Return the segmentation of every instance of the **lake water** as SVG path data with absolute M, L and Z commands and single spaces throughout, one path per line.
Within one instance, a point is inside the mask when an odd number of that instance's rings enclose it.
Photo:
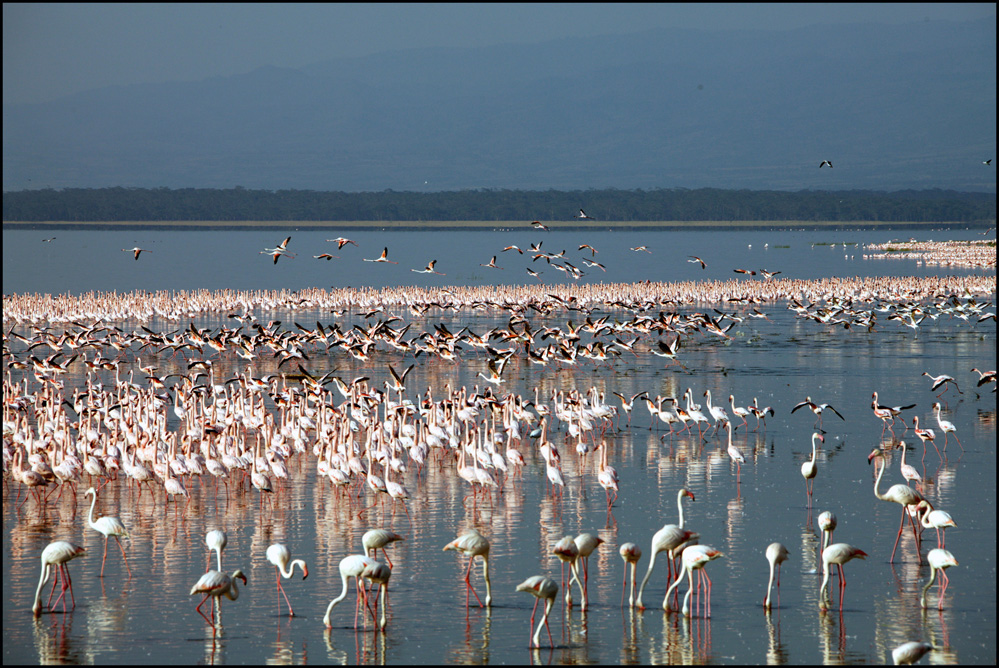
M 681 396 L 688 387 L 702 404 L 705 389 L 725 407 L 729 393 L 744 407 L 755 397 L 776 410 L 763 431 L 736 430 L 734 442 L 746 456 L 738 484 L 723 431 L 704 440 L 653 429 L 644 406 L 605 434 L 610 459 L 620 474 L 620 495 L 609 515 L 592 460 L 580 461 L 562 425 L 548 436 L 562 451 L 566 488 L 560 500 L 549 497 L 544 462 L 525 444 L 527 467 L 488 502 L 462 502 L 468 490 L 449 467 L 406 471 L 409 514 L 387 502 L 356 516 L 375 501 L 370 491 L 347 504 L 326 481 L 318 482 L 312 452 L 291 459 L 292 476 L 263 510 L 252 487 L 227 500 L 209 483 L 188 482 L 193 501 L 178 512 L 161 491 L 138 500 L 123 480 L 102 490 L 96 514 L 118 516 L 129 529 L 130 581 L 114 543 L 108 549 L 107 576 L 99 580 L 102 537 L 85 525 L 89 498 L 65 496 L 40 508 L 33 499 L 15 509 L 19 483 L 4 486 L 4 663 L 678 663 L 884 663 L 901 642 L 921 639 L 941 647 L 933 661 L 992 664 L 996 661 L 995 465 L 996 401 L 989 388 L 976 388 L 971 368 L 995 369 L 996 322 L 928 317 L 916 331 L 882 318 L 874 334 L 797 319 L 783 302 L 759 306 L 772 320 L 745 319 L 727 340 L 701 333 L 687 338 L 674 367 L 647 352 L 557 369 L 511 360 L 501 391 L 546 399 L 554 389 L 610 392 Z M 782 277 L 976 275 L 982 272 L 925 266 L 909 260 L 863 260 L 863 243 L 931 236 L 926 231 L 559 231 L 420 232 L 369 230 L 345 232 L 359 244 L 335 251 L 335 231 L 293 232 L 289 250 L 300 254 L 275 265 L 258 251 L 288 236 L 280 231 L 130 231 L 4 230 L 4 293 L 208 289 L 300 289 L 304 287 L 532 283 L 524 268 L 535 268 L 550 283 L 572 282 L 547 264 L 501 248 L 538 242 L 587 272 L 580 282 L 730 280 L 735 268 L 782 271 Z M 956 425 L 964 451 L 951 438 L 944 460 L 899 428 L 934 506 L 951 512 L 958 527 L 947 532 L 947 546 L 957 559 L 942 612 L 918 607 L 929 567 L 918 564 L 911 534 L 903 536 L 894 565 L 888 563 L 899 520 L 899 506 L 876 500 L 867 454 L 880 443 L 881 423 L 869 408 L 873 390 L 886 405 L 918 404 L 909 414 L 936 428 L 926 372 L 953 375 L 964 392 L 943 395 L 945 417 Z M 652 533 L 677 519 L 676 495 L 683 486 L 697 497 L 686 505 L 686 524 L 725 556 L 707 566 L 714 585 L 710 620 L 661 611 L 666 576 L 661 557 L 645 594 L 645 612 L 622 609 L 620 544 L 631 540 L 643 548 L 639 580 L 648 566 Z M 393 563 L 387 634 L 354 630 L 350 598 L 334 610 L 330 632 L 321 622 L 327 605 L 342 589 L 336 565 L 342 557 L 361 551 L 360 536 L 371 527 L 388 528 L 407 537 L 388 550 Z M 544 573 L 558 580 L 559 563 L 550 553 L 559 537 L 592 532 L 606 540 L 590 558 L 590 610 L 553 609 L 554 648 L 529 649 L 531 597 L 513 590 L 525 577 Z M 487 355 L 467 349 L 459 365 L 385 349 L 365 365 L 340 351 L 308 361 L 313 372 L 387 380 L 386 366 L 415 367 L 406 382 L 410 399 L 429 388 L 483 384 Z M 188 591 L 204 570 L 206 530 L 226 528 L 225 570 L 241 567 L 250 580 L 236 602 L 225 600 L 217 633 L 197 614 Z M 42 548 L 60 537 L 84 545 L 88 554 L 70 563 L 77 605 L 73 613 L 30 614 Z M 834 542 L 849 542 L 870 556 L 846 565 L 845 605 L 820 614 L 816 516 L 827 509 L 839 517 Z M 491 540 L 492 610 L 465 607 L 464 559 L 441 547 L 473 525 Z M 309 578 L 282 581 L 298 616 L 278 617 L 274 573 L 263 552 L 276 541 L 309 564 Z M 789 411 L 806 396 L 833 405 L 846 419 L 826 413 L 811 515 L 799 467 L 809 456 L 814 417 L 808 410 Z M 787 546 L 778 606 L 768 616 L 762 608 L 767 576 L 766 546 L 776 540 Z M 446 316 L 451 332 L 466 325 L 478 333 L 507 322 L 509 315 L 479 310 Z M 257 314 L 291 323 L 333 322 L 330 313 L 277 309 Z M 389 310 L 422 332 L 443 318 L 414 318 L 407 309 Z M 898 450 L 892 452 L 881 490 L 900 482 Z M 162 373 L 187 372 L 181 359 L 152 357 Z M 232 357 L 216 363 L 216 374 L 226 378 L 247 365 Z M 584 315 L 531 316 L 534 329 Z M 936 239 L 982 238 L 971 231 L 933 231 Z M 256 376 L 276 370 L 277 361 L 261 357 L 252 370 Z M 412 273 L 434 258 L 445 277 Z M 396 265 L 365 263 L 387 246 Z M 336 319 L 345 331 L 365 318 L 353 312 Z M 151 249 L 136 262 L 120 248 Z M 592 316 L 628 317 L 623 311 L 597 309 Z M 607 274 L 580 262 L 583 256 L 605 264 Z M 923 554 L 936 543 L 931 529 L 924 534 Z M 342 256 L 327 263 L 309 256 L 324 252 Z M 585 242 L 599 250 L 595 256 L 575 250 Z M 67 387 L 84 381 L 78 372 L 66 376 Z M 502 271 L 481 266 L 495 254 Z M 229 323 L 203 317 L 201 327 Z M 481 568 L 472 578 L 482 595 Z M 155 322 L 153 330 L 184 326 Z M 685 261 L 699 255 L 708 268 Z M 644 244 L 652 253 L 628 250 Z

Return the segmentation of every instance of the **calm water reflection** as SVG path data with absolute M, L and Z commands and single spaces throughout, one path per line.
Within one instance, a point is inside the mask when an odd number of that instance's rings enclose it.
M 551 500 L 542 457 L 530 452 L 522 477 L 512 478 L 489 501 L 465 499 L 467 486 L 435 465 L 406 471 L 403 482 L 413 495 L 406 507 L 384 500 L 358 518 L 359 511 L 377 501 L 366 488 L 361 498 L 347 498 L 317 478 L 312 453 L 290 459 L 291 476 L 264 507 L 248 483 L 228 497 L 209 480 L 187 483 L 193 499 L 186 505 L 115 482 L 101 491 L 97 514 L 119 516 L 133 536 L 126 544 L 134 577 L 129 581 L 115 545 L 108 546 L 107 578 L 97 579 L 104 538 L 86 527 L 87 499 L 54 495 L 42 509 L 32 498 L 16 511 L 17 483 L 4 486 L 4 663 L 411 663 L 819 663 L 886 663 L 894 646 L 918 638 L 946 648 L 933 661 L 995 664 L 995 394 L 971 392 L 970 367 L 995 368 L 995 322 L 925 321 L 917 335 L 897 324 L 870 335 L 800 321 L 780 305 L 767 305 L 771 320 L 745 320 L 731 341 L 698 336 L 680 355 L 687 371 L 647 354 L 557 370 L 511 360 L 503 390 L 547 398 L 553 389 L 672 395 L 710 390 L 719 405 L 732 393 L 741 406 L 756 398 L 777 410 L 765 431 L 736 430 L 734 441 L 746 457 L 738 485 L 723 432 L 704 440 L 653 429 L 644 406 L 606 434 L 610 461 L 621 475 L 621 494 L 610 515 L 596 477 L 597 461 L 578 458 L 562 427 L 548 436 L 562 449 L 566 490 L 561 499 Z M 915 463 L 927 483 L 925 495 L 956 518 L 946 544 L 961 564 L 953 569 L 944 611 L 919 609 L 919 596 L 929 568 L 918 563 L 911 535 L 903 535 L 895 565 L 887 564 L 899 519 L 898 506 L 875 500 L 867 453 L 879 443 L 880 421 L 870 412 L 870 392 L 878 390 L 884 404 L 916 403 L 921 422 L 933 426 L 933 397 L 922 371 L 950 374 L 961 380 L 965 395 L 945 394 L 947 418 L 957 425 L 965 452 L 951 442 L 943 462 L 932 449 L 925 455 L 911 431 L 902 438 L 917 445 Z M 621 542 L 634 541 L 643 548 L 639 579 L 649 564 L 649 538 L 661 525 L 677 521 L 676 491 L 688 487 L 697 499 L 686 507 L 687 524 L 726 556 L 707 567 L 714 583 L 711 619 L 687 618 L 660 610 L 667 579 L 661 558 L 645 594 L 646 612 L 621 610 Z M 322 613 L 341 588 L 337 565 L 343 556 L 361 551 L 360 536 L 371 527 L 387 527 L 407 537 L 389 549 L 393 562 L 387 634 L 354 630 L 349 598 L 333 612 L 333 630 L 323 629 Z M 561 536 L 595 532 L 606 541 L 590 558 L 590 610 L 554 608 L 551 625 L 556 647 L 528 650 L 531 599 L 513 587 L 533 573 L 558 577 L 559 565 L 550 548 Z M 187 594 L 204 569 L 206 530 L 226 528 L 225 570 L 242 568 L 250 580 L 236 602 L 225 600 L 216 634 L 193 609 L 200 599 Z M 58 537 L 82 544 L 89 552 L 70 564 L 77 604 L 73 614 L 30 615 L 42 548 Z M 839 516 L 835 539 L 864 549 L 871 557 L 848 564 L 844 609 L 818 613 L 820 535 L 813 518 L 827 508 Z M 464 559 L 440 548 L 472 525 L 490 538 L 494 606 L 489 611 L 464 606 Z M 431 386 L 439 397 L 445 384 L 474 386 L 487 357 L 470 352 L 460 365 L 420 357 L 407 382 L 411 398 Z M 813 415 L 790 409 L 807 395 L 836 407 L 847 420 L 827 416 L 812 515 L 807 509 L 800 464 L 809 458 Z M 309 578 L 282 581 L 299 617 L 278 617 L 274 573 L 263 552 L 276 541 L 309 563 Z M 404 369 L 413 357 L 383 350 L 367 366 L 342 354 L 327 362 L 345 379 L 366 373 L 379 383 L 387 379 L 385 363 Z M 767 616 L 762 608 L 767 576 L 766 546 L 777 539 L 788 547 L 778 606 Z M 504 321 L 478 311 L 453 324 L 483 331 Z M 285 323 L 329 321 L 328 314 L 275 312 Z M 162 373 L 187 372 L 182 360 L 156 359 Z M 897 452 L 892 454 L 885 482 L 901 482 Z M 260 359 L 252 372 L 258 376 L 273 370 L 277 361 Z M 218 364 L 215 373 L 227 377 L 245 365 Z M 892 274 L 899 265 L 863 266 L 865 270 Z M 483 591 L 479 566 L 472 580 Z

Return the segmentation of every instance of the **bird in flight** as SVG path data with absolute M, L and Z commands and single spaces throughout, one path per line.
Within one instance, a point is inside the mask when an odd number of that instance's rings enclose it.
M 981 163 L 988 166 L 991 166 L 992 162 L 992 159 L 989 159 L 984 161 Z
M 598 252 L 595 248 L 588 244 L 583 244 L 579 246 L 578 250 L 589 249 L 591 252 L 591 257 L 594 257 L 597 252 Z
M 130 252 L 134 253 L 134 259 L 137 261 L 141 252 L 152 252 L 145 249 L 142 249 L 138 247 L 135 247 L 131 249 L 120 249 L 124 252 Z
M 540 273 L 542 272 L 537 272 L 528 267 L 529 268 L 526 268 L 527 273 L 528 273 L 539 280 L 540 280 Z
M 273 263 L 276 264 L 281 255 L 286 255 L 291 258 L 295 258 L 295 255 L 287 252 L 287 245 L 290 241 L 291 237 L 289 236 L 280 244 L 276 247 L 271 249 L 266 249 L 259 254 L 267 254 L 273 256 Z M 138 259 L 138 253 L 136 253 L 136 259 Z
M 583 257 L 581 261 L 589 267 L 597 267 L 605 271 L 607 270 L 601 263 L 589 260 Z
M 641 245 L 643 246 L 631 247 L 630 250 L 638 252 L 639 251 L 643 251 L 651 254 L 651 251 L 645 245 Z
M 760 273 L 768 280 L 772 279 L 773 277 L 782 273 L 781 271 L 771 272 L 766 270 L 760 269 Z
M 495 263 L 496 263 L 496 256 L 494 255 L 488 264 L 484 264 L 480 263 L 480 267 L 481 266 L 499 269 L 503 269 L 502 267 L 498 267 Z
M 327 242 L 334 242 L 338 244 L 338 250 L 342 249 L 344 245 L 348 244 L 359 245 L 354 241 L 343 237 L 339 237 L 334 239 L 326 239 Z
M 706 268 L 706 263 L 700 258 L 696 256 L 687 256 L 693 259 L 686 260 L 690 263 L 700 263 L 702 270 Z
M 57 238 L 55 237 L 50 237 L 52 238 L 47 238 L 42 240 L 42 242 L 50 242 L 55 240 Z
M 833 164 L 828 160 L 823 160 L 820 164 L 819 168 L 821 169 L 823 167 L 827 165 L 831 168 L 833 168 Z
M 340 259 L 339 256 L 334 256 L 330 254 L 326 253 L 324 253 L 319 255 L 313 256 L 313 257 L 317 259 L 325 259 L 328 261 L 332 259 Z
M 437 261 L 437 259 L 430 261 L 425 269 L 411 269 L 411 271 L 418 273 L 434 274 L 441 275 L 446 275 L 443 273 L 435 271 L 434 267 Z
M 532 226 L 537 229 L 549 231 L 549 228 L 545 225 L 543 224 L 539 221 L 536 220 L 531 222 Z
M 749 275 L 756 275 L 756 271 L 751 270 L 739 269 L 732 270 L 736 273 L 748 274 Z
M 579 214 L 575 217 L 582 219 L 591 219 L 595 220 L 596 219 L 592 217 L 587 215 L 583 209 L 579 209 Z
M 523 254 L 523 250 L 518 247 L 519 246 L 514 245 L 510 245 L 504 248 L 503 248 L 501 252 L 504 252 L 510 250 L 514 250 L 518 252 L 519 254 Z
M 372 259 L 363 259 L 363 261 L 372 262 L 377 262 L 398 264 L 398 262 L 392 261 L 387 259 L 387 247 L 384 247 L 382 254 L 378 258 Z

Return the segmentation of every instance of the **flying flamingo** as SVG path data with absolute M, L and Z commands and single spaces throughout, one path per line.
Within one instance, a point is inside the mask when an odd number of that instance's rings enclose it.
M 626 542 L 620 546 L 619 553 L 626 564 L 630 565 L 631 577 L 631 586 L 629 598 L 629 607 L 634 607 L 635 601 L 635 595 L 636 573 L 637 564 L 642 555 L 642 550 L 636 543 Z M 621 603 L 623 608 L 624 592 L 626 587 L 627 575 L 627 566 L 622 583 L 622 594 Z
M 326 628 L 332 628 L 330 618 L 332 609 L 347 596 L 348 584 L 348 578 L 355 577 L 355 586 L 358 598 L 355 604 L 355 629 L 357 625 L 357 613 L 361 597 L 365 595 L 365 588 L 361 585 L 360 580 L 365 568 L 378 562 L 364 555 L 349 555 L 341 560 L 339 564 L 339 570 L 343 586 L 341 594 L 330 602 L 325 614 L 324 621 Z
M 937 533 L 938 541 L 938 548 L 945 548 L 945 532 L 948 527 L 956 527 L 956 524 L 949 513 L 939 510 L 934 510 L 930 502 L 924 499 L 917 504 L 917 509 L 922 507 L 926 509 L 920 519 L 922 526 L 926 528 L 935 528 Z
M 86 549 L 66 541 L 53 541 L 42 551 L 41 558 L 42 569 L 32 609 L 35 617 L 40 615 L 42 607 L 41 600 L 41 592 L 51 573 L 52 566 L 56 566 L 56 579 L 53 583 L 52 591 L 49 598 L 50 603 L 57 582 L 61 582 L 61 595 L 56 601 L 56 605 L 62 600 L 64 613 L 66 604 L 64 596 L 67 588 L 72 598 L 73 608 L 75 608 L 75 597 L 72 591 L 72 585 L 67 562 L 84 554 Z
M 211 530 L 206 535 L 205 541 L 209 549 L 207 554 L 206 563 L 206 573 L 209 569 L 208 566 L 210 562 L 210 556 L 213 549 L 217 553 L 217 570 L 222 572 L 221 561 L 221 553 L 227 545 L 227 536 L 225 532 L 221 530 Z
M 837 543 L 829 546 L 823 550 L 822 556 L 824 576 L 819 596 L 819 607 L 823 612 L 827 609 L 825 593 L 828 585 L 830 564 L 834 564 L 839 567 L 840 608 L 842 609 L 843 596 L 846 584 L 843 564 L 855 558 L 865 558 L 868 554 L 845 543 Z
M 651 562 L 640 586 L 636 605 L 640 610 L 645 608 L 642 599 L 644 589 L 654 569 L 656 556 L 659 552 L 666 551 L 668 559 L 668 573 L 667 580 L 671 580 L 672 572 L 672 553 L 676 548 L 685 543 L 699 538 L 699 534 L 683 528 L 684 519 L 682 501 L 685 496 L 694 500 L 694 495 L 683 487 L 678 493 L 679 525 L 671 524 L 665 525 L 655 533 L 652 539 L 651 556 Z
M 290 553 L 286 546 L 282 544 L 273 544 L 266 549 L 266 557 L 269 562 L 274 565 L 277 573 L 276 580 L 278 592 L 283 595 L 286 602 L 289 608 L 289 617 L 294 616 L 293 609 L 281 584 L 281 576 L 287 579 L 292 577 L 296 565 L 300 567 L 303 572 L 303 580 L 308 577 L 308 570 L 305 561 L 301 559 L 296 559 L 290 563 L 290 569 L 288 566 L 290 558 Z M 280 614 L 280 597 L 279 600 L 279 616 Z
M 811 507 L 814 483 L 814 479 L 817 474 L 817 464 L 816 460 L 817 454 L 816 440 L 824 442 L 824 437 L 817 432 L 812 434 L 812 453 L 811 460 L 803 463 L 801 466 L 801 475 L 805 478 L 806 488 L 806 492 L 808 507 Z
M 384 547 L 393 542 L 405 540 L 403 536 L 387 530 L 381 529 L 373 529 L 366 532 L 362 537 L 362 545 L 367 555 L 376 559 L 378 549 L 381 549 L 383 554 L 386 558 L 389 567 L 392 568 L 392 563 L 387 554 Z
M 387 259 L 387 247 L 384 247 L 382 254 L 378 258 L 372 259 L 362 259 L 367 262 L 372 262 L 387 263 L 398 264 L 398 262 L 392 261 Z
M 469 560 L 464 579 L 466 586 L 466 607 L 468 604 L 468 589 L 474 594 L 481 607 L 489 607 L 491 603 L 491 586 L 488 569 L 488 561 L 490 545 L 488 540 L 473 528 L 444 546 L 443 551 L 453 550 L 458 551 L 468 556 Z M 486 586 L 486 599 L 484 605 L 470 582 L 470 575 L 473 561 L 476 556 L 481 557 L 483 564 L 483 575 Z
M 97 491 L 91 486 L 85 493 L 85 495 L 92 495 L 93 499 L 89 514 L 89 524 L 91 528 L 103 534 L 105 538 L 104 553 L 100 577 L 103 578 L 106 559 L 108 536 L 114 536 L 119 547 L 121 549 L 130 578 L 131 574 L 127 559 L 124 549 L 121 545 L 119 536 L 129 537 L 128 532 L 118 518 L 109 516 L 101 517 L 95 522 L 93 518 L 93 514 L 96 503 Z
M 725 556 L 721 552 L 705 545 L 692 545 L 683 550 L 681 557 L 683 570 L 688 576 L 688 591 L 684 598 L 682 613 L 686 618 L 690 616 L 689 600 L 694 589 L 693 576 L 693 571 L 698 569 L 699 575 L 697 588 L 700 590 L 704 580 L 707 584 L 706 592 L 705 617 L 710 617 L 710 609 L 711 581 L 703 568 L 709 561 Z M 684 572 L 680 572 L 676 579 L 667 591 L 664 603 L 664 610 L 670 611 L 668 603 L 670 593 L 682 580 Z M 701 595 L 698 592 L 698 608 Z
M 548 618 L 558 593 L 558 585 L 552 580 L 544 576 L 537 575 L 529 578 L 516 587 L 516 591 L 526 592 L 536 597 L 535 605 L 532 611 L 531 626 L 533 628 L 537 604 L 541 599 L 545 599 L 545 608 L 543 617 L 532 637 L 532 647 L 536 648 L 540 647 L 540 636 L 542 625 L 548 630 L 550 644 L 554 646 L 548 622 Z
M 212 570 L 205 573 L 192 588 L 189 595 L 202 593 L 206 595 L 196 609 L 208 622 L 214 625 L 215 615 L 215 607 L 220 605 L 220 600 L 223 595 L 233 601 L 237 600 L 239 593 L 235 580 L 240 578 L 246 586 L 248 578 L 238 569 L 231 574 Z M 209 597 L 214 597 L 212 609 L 212 615 L 211 620 L 201 611 L 201 607 Z
M 768 592 L 764 602 L 764 608 L 769 611 L 771 608 L 771 588 L 774 581 L 774 577 L 775 565 L 777 572 L 777 586 L 779 594 L 780 570 L 781 564 L 788 559 L 788 551 L 786 547 L 778 542 L 774 542 L 767 547 L 766 554 L 770 570 L 768 585 Z
M 142 249 L 138 247 L 135 247 L 131 249 L 120 249 L 124 252 L 132 252 L 134 255 L 134 259 L 137 261 L 139 257 L 142 252 L 152 252 L 145 249 Z
M 817 404 L 812 401 L 810 397 L 806 397 L 806 400 L 799 403 L 791 410 L 792 415 L 797 410 L 803 407 L 807 407 L 818 417 L 815 424 L 821 431 L 822 427 L 822 414 L 826 408 L 832 411 L 842 420 L 846 419 L 832 406 L 829 404 Z
M 287 245 L 290 241 L 291 237 L 289 236 L 280 244 L 274 248 L 266 248 L 258 254 L 265 254 L 273 256 L 273 263 L 276 264 L 282 255 L 288 256 L 290 258 L 295 258 L 295 254 L 289 253 L 287 250 Z
M 884 455 L 879 448 L 875 448 L 868 457 L 869 464 L 872 460 L 879 459 L 883 466 L 878 470 L 874 488 L 875 497 L 884 501 L 899 503 L 902 507 L 902 514 L 898 533 L 890 560 L 892 564 L 904 526 L 905 519 L 907 515 L 907 506 L 918 504 L 923 498 L 921 494 L 907 485 L 899 484 L 894 485 L 883 495 L 879 493 L 878 488 L 886 466 Z M 909 519 L 918 548 L 919 542 L 915 525 L 911 517 Z M 921 564 L 921 555 L 917 548 L 917 556 Z
M 946 574 L 945 569 L 958 565 L 956 558 L 947 550 L 940 548 L 934 548 L 927 554 L 927 560 L 931 568 L 931 577 L 923 589 L 920 601 L 921 608 L 927 608 L 926 597 L 928 591 L 933 583 L 939 570 L 940 576 L 940 582 L 938 596 L 938 609 L 943 610 L 944 593 L 949 583 L 949 578 Z
M 956 433 L 956 428 L 953 423 L 941 419 L 941 404 L 938 402 L 933 404 L 933 407 L 936 412 L 936 418 L 939 428 L 945 433 L 945 450 L 947 443 L 947 433 L 955 433 L 955 438 L 961 447 L 963 452 L 963 447 Z

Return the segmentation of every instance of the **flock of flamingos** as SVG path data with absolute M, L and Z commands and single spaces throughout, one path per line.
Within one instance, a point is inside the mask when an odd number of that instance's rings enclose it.
M 619 482 L 600 435 L 643 405 L 656 426 L 702 439 L 726 431 L 729 455 L 739 471 L 744 456 L 732 442 L 733 429 L 765 426 L 770 407 L 713 404 L 709 390 L 702 411 L 690 389 L 683 397 L 618 396 L 617 406 L 595 389 L 526 397 L 503 391 L 505 367 L 516 355 L 542 367 L 601 362 L 621 355 L 654 355 L 679 365 L 683 344 L 693 337 L 726 337 L 744 318 L 767 317 L 761 308 L 783 299 L 798 317 L 824 325 L 872 329 L 892 321 L 915 330 L 926 316 L 983 320 L 996 317 L 976 296 L 995 294 L 995 277 L 800 281 L 782 279 L 721 284 L 553 286 L 434 290 L 403 289 L 277 293 L 209 293 L 4 297 L 4 478 L 19 485 L 17 509 L 33 497 L 41 509 L 52 493 L 73 493 L 88 480 L 89 526 L 104 536 L 101 578 L 113 537 L 132 576 L 122 539 L 130 535 L 118 517 L 94 517 L 102 487 L 122 484 L 183 500 L 196 479 L 211 479 L 228 494 L 257 489 L 262 506 L 280 478 L 288 477 L 287 459 L 312 452 L 318 475 L 347 497 L 369 489 L 376 499 L 405 506 L 410 494 L 401 481 L 407 466 L 438 466 L 462 478 L 475 504 L 521 472 L 527 459 L 542 457 L 552 495 L 563 489 L 560 445 L 548 439 L 548 430 L 565 429 L 564 448 L 589 461 L 611 509 Z M 651 537 L 648 568 L 636 594 L 636 569 L 644 551 L 635 543 L 622 543 L 619 554 L 632 575 L 628 605 L 644 609 L 643 595 L 658 560 L 665 559 L 669 584 L 661 607 L 710 617 L 711 584 L 706 565 L 724 556 L 684 525 L 683 502 L 694 494 L 683 488 L 678 493 L 679 523 L 665 525 Z M 366 364 L 378 350 L 394 350 L 449 362 L 465 351 L 488 355 L 485 389 L 447 386 L 440 397 L 407 393 L 407 369 L 388 368 L 388 379 L 380 387 L 364 376 L 348 381 L 332 372 L 320 377 L 307 369 L 320 355 L 346 354 Z M 928 589 L 939 578 L 938 607 L 943 610 L 948 568 L 958 565 L 943 539 L 955 520 L 921 496 L 919 473 L 904 460 L 908 446 L 902 440 L 901 482 L 881 492 L 888 454 L 878 447 L 868 457 L 876 471 L 875 497 L 900 506 L 901 517 L 892 559 L 908 523 L 919 546 L 921 528 L 935 528 L 938 544 L 925 557 L 932 571 L 920 598 L 922 607 L 932 605 Z M 323 623 L 330 627 L 334 607 L 347 597 L 350 579 L 356 583 L 355 628 L 360 615 L 384 632 L 392 565 L 386 548 L 405 537 L 378 527 L 363 535 L 364 553 L 346 556 L 338 563 L 343 590 L 327 607 Z M 604 541 L 587 533 L 560 539 L 551 550 L 570 569 L 568 582 L 534 574 L 515 587 L 533 597 L 531 647 L 539 647 L 551 611 L 561 590 L 571 607 L 574 586 L 587 609 L 587 558 Z M 68 565 L 84 548 L 60 539 L 45 547 L 32 612 L 76 607 Z M 216 560 L 189 590 L 201 598 L 196 610 L 212 625 L 223 597 L 236 601 L 244 572 L 222 570 L 226 533 L 213 529 L 205 539 Z M 492 605 L 488 539 L 473 528 L 442 547 L 467 557 L 464 582 L 480 606 Z M 839 607 L 846 591 L 845 563 L 868 556 L 853 545 L 831 542 L 836 516 L 826 511 L 817 520 L 823 532 L 820 609 L 828 608 L 831 579 L 838 575 Z M 905 424 L 905 406 L 883 406 L 874 394 L 870 409 L 894 435 L 897 425 L 939 453 L 952 439 L 960 446 L 958 431 L 935 403 L 936 429 Z M 253 313 L 275 308 L 363 312 L 366 325 L 344 330 L 335 324 L 282 329 L 280 322 L 258 323 Z M 510 323 L 479 335 L 467 327 L 456 333 L 428 320 L 433 312 L 504 309 Z M 823 416 L 841 416 L 835 407 L 806 398 L 791 409 L 812 411 L 816 420 L 811 459 L 800 466 L 810 504 Z M 309 568 L 279 543 L 265 551 L 290 616 L 295 614 L 281 581 Z M 961 392 L 959 382 L 995 387 L 995 372 L 975 370 L 966 380 L 927 374 L 932 390 Z M 775 542 L 765 550 L 771 569 L 764 606 L 768 611 L 788 548 Z M 732 313 L 677 312 L 676 307 L 721 299 L 736 299 Z M 192 318 L 222 312 L 244 325 L 209 331 L 196 327 Z M 187 369 L 174 383 L 153 365 L 168 356 L 183 356 Z M 895 649 L 896 662 L 914 662 L 933 646 L 915 641 Z M 280 360 L 277 373 L 255 378 L 252 364 L 264 356 Z M 238 355 L 251 365 L 225 379 L 215 370 Z M 86 382 L 67 394 L 64 377 L 86 364 Z M 471 580 L 475 558 L 480 559 L 486 595 L 481 599 Z M 149 324 L 191 319 L 187 327 L 157 333 Z M 125 314 L 140 321 L 131 333 L 113 324 Z M 535 327 L 531 315 L 552 322 L 569 314 L 568 323 Z M 408 308 L 415 320 L 403 326 L 395 313 Z M 287 241 L 270 251 L 275 261 L 287 251 Z M 55 577 L 45 606 L 42 591 L 54 572 Z M 595 315 L 596 309 L 615 309 L 616 318 Z M 48 347 L 54 353 L 42 359 L 36 351 Z M 678 589 L 686 580 L 687 590 L 681 604 Z

